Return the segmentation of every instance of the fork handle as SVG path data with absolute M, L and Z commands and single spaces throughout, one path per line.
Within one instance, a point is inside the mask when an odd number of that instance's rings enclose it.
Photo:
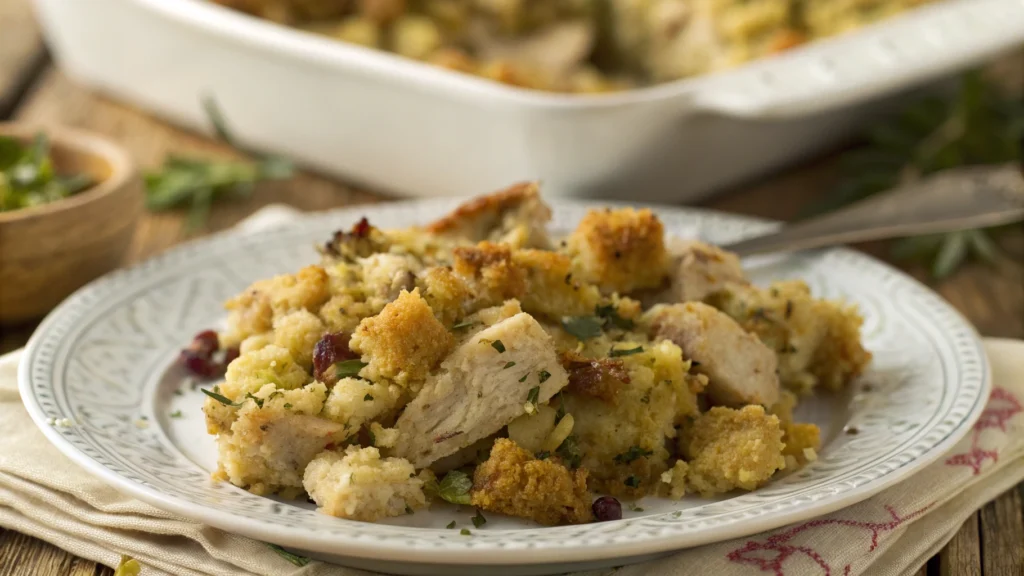
M 742 256 L 776 252 L 801 250 L 866 241 L 933 233 L 942 233 L 1010 223 L 1024 218 L 1024 178 L 1018 165 L 1006 165 L 995 167 L 973 167 L 950 170 L 882 194 L 873 196 L 836 211 L 789 225 L 774 233 L 721 246 Z

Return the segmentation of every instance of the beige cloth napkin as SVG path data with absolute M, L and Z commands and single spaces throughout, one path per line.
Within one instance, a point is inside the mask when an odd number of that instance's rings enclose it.
M 993 368 L 994 392 L 978 424 L 948 455 L 911 478 L 863 502 L 821 518 L 758 535 L 682 551 L 658 561 L 612 570 L 587 572 L 586 576 L 680 576 L 712 573 L 727 576 L 752 574 L 799 575 L 900 575 L 914 572 L 951 539 L 965 519 L 980 507 L 1024 479 L 1024 341 L 988 339 L 985 344 Z M 122 554 L 135 558 L 144 566 L 142 575 L 171 574 L 177 576 L 361 576 L 368 572 L 312 562 L 301 568 L 287 562 L 265 544 L 176 517 L 119 493 L 72 463 L 46 440 L 21 405 L 15 377 L 19 351 L 0 357 L 0 526 L 40 538 L 82 557 L 114 567 Z M 287 218 L 289 213 L 275 209 L 245 223 L 244 230 L 261 229 Z

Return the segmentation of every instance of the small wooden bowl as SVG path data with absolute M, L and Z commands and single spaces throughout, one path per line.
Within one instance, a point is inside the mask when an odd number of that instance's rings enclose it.
M 88 189 L 68 198 L 39 206 L 0 213 L 0 323 L 11 324 L 41 317 L 78 288 L 122 264 L 143 207 L 143 185 L 139 174 L 127 153 L 116 145 L 98 136 L 61 128 L 44 130 L 51 142 L 51 156 L 58 173 L 86 173 L 99 183 Z M 0 135 L 11 136 L 29 142 L 41 128 L 14 123 L 0 123 Z

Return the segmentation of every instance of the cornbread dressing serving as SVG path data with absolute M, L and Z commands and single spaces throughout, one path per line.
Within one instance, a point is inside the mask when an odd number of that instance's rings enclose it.
M 511 85 L 550 91 L 589 93 L 614 91 L 718 71 L 819 39 L 851 31 L 933 0 L 602 0 L 212 0 L 217 3 L 261 17 L 354 44 L 377 49 Z
M 619 507 L 606 498 L 707 496 L 761 487 L 781 471 L 790 471 L 815 459 L 821 436 L 817 426 L 792 420 L 799 397 L 846 386 L 871 360 L 860 341 L 861 318 L 852 305 L 813 298 L 805 284 L 792 280 L 761 288 L 748 282 L 735 256 L 704 243 L 666 238 L 661 222 L 651 210 L 592 210 L 563 241 L 548 237 L 545 226 L 552 215 L 532 183 L 470 201 L 445 218 L 421 228 L 386 230 L 364 220 L 321 245 L 321 264 L 258 282 L 228 302 L 229 324 L 212 343 L 207 332 L 182 357 L 212 362 L 211 350 L 228 349 L 225 378 L 207 392 L 204 408 L 209 433 L 217 436 L 219 455 L 215 477 L 256 493 L 311 498 L 323 513 L 366 522 L 412 513 L 440 500 L 553 525 L 608 519 Z

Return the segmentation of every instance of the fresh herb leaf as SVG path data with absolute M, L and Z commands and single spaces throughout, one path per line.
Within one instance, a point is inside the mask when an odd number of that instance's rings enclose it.
M 170 418 L 182 418 L 183 415 L 181 410 L 177 410 L 175 411 L 170 413 Z
M 367 429 L 367 434 L 369 438 L 369 445 L 371 446 L 375 446 L 376 444 L 375 439 L 375 435 L 372 430 Z
M 463 321 L 458 323 L 452 326 L 452 330 L 457 330 L 467 328 L 475 325 L 480 322 L 468 320 Z
M 472 480 L 466 473 L 459 470 L 453 470 L 448 472 L 439 484 L 437 494 L 441 498 L 446 501 L 455 504 L 470 505 L 470 494 L 473 484 Z
M 357 377 L 359 373 L 367 364 L 357 359 L 350 359 L 335 364 L 336 372 L 335 372 L 338 378 Z
M 976 71 L 963 76 L 956 94 L 949 98 L 928 97 L 912 104 L 895 117 L 884 120 L 884 124 L 868 131 L 866 145 L 847 154 L 841 159 L 842 178 L 838 187 L 825 201 L 813 209 L 814 213 L 825 212 L 941 171 L 964 166 L 996 165 L 1021 162 L 1024 139 L 1024 100 L 1004 92 Z M 961 265 L 973 259 L 989 263 L 999 260 L 999 252 L 989 236 L 1000 232 L 998 227 L 907 238 L 893 241 L 891 247 L 893 259 L 919 261 L 927 266 L 936 280 L 949 276 Z
M 492 342 L 491 341 L 491 346 L 500 353 L 505 353 L 506 349 L 501 340 L 496 340 Z
M 292 404 L 288 403 L 286 403 L 282 406 L 286 409 L 290 409 L 292 408 Z
M 512 367 L 516 365 L 517 364 L 513 361 L 508 361 L 503 367 L 503 369 L 507 369 Z
M 464 536 L 469 536 L 471 535 L 471 531 L 468 529 L 464 528 L 460 530 L 460 534 Z
M 539 460 L 544 460 L 550 457 L 551 454 L 550 451 L 546 451 L 537 452 L 536 457 Z
M 454 529 L 456 526 L 456 521 L 452 520 L 446 527 L 448 529 Z
M 263 399 L 253 395 L 252 393 L 247 393 L 245 397 L 247 399 L 252 399 L 258 408 L 262 408 L 264 403 Z
M 644 352 L 642 346 L 637 346 L 636 348 L 630 349 L 614 349 L 610 350 L 609 356 L 614 358 L 615 357 L 621 357 L 628 356 Z
M 549 372 L 545 370 L 541 370 L 538 374 L 539 378 L 539 382 L 542 384 L 548 380 L 551 376 Z
M 640 448 L 639 446 L 633 445 L 626 452 L 619 454 L 614 457 L 615 462 L 624 464 L 628 464 L 639 458 L 653 455 L 653 451 Z
M 618 328 L 625 330 L 629 330 L 634 327 L 634 323 L 632 320 L 624 318 L 619 315 L 616 307 L 611 304 L 606 305 L 600 305 L 596 307 L 595 312 L 597 316 L 604 319 L 609 323 Z
M 478 508 L 475 516 L 472 517 L 471 520 L 474 526 L 479 529 L 481 527 L 487 522 L 486 518 L 482 516 L 482 514 Z
M 366 394 L 363 399 L 365 401 L 373 401 L 374 399 L 374 397 L 370 394 Z
M 405 508 L 405 512 L 407 515 L 411 515 L 414 514 L 414 510 L 411 507 L 407 505 Z
M 294 554 L 276 545 L 267 543 L 267 546 L 281 557 L 290 563 L 298 567 L 302 567 L 307 565 L 310 563 L 310 559 L 306 557 Z
M 632 488 L 638 488 L 640 485 L 640 481 L 636 476 L 632 476 L 632 475 L 624 480 L 624 484 Z
M 597 337 L 601 335 L 601 321 L 597 317 L 589 316 L 577 316 L 573 317 L 564 317 L 561 322 L 563 327 L 567 332 L 581 341 L 585 341 Z
M 238 407 L 244 403 L 235 403 L 226 397 L 216 392 L 209 390 L 205 389 L 201 389 L 201 392 L 219 402 L 227 406 Z
M 58 174 L 50 154 L 49 140 L 45 133 L 39 132 L 34 137 L 31 143 L 27 144 L 12 137 L 0 136 L 0 212 L 32 207 L 67 198 L 93 185 L 95 181 L 88 174 Z
M 538 404 L 540 388 L 539 386 L 530 389 L 527 398 L 527 402 L 536 405 Z
M 529 375 L 529 373 L 526 373 L 517 381 L 521 383 L 524 382 L 525 382 Z
M 579 467 L 582 461 L 583 456 L 578 444 L 578 440 L 574 434 L 570 434 L 555 451 L 566 463 L 570 469 L 575 469 Z
M 146 203 L 150 210 L 159 211 L 188 206 L 189 212 L 187 223 L 191 232 L 204 226 L 212 203 L 223 198 L 247 196 L 258 181 L 290 178 L 293 174 L 292 162 L 281 157 L 257 155 L 254 162 L 227 160 L 212 160 L 180 157 L 171 155 L 166 158 L 162 169 L 148 173 L 144 177 L 147 192 Z M 202 105 L 219 139 L 230 145 L 238 147 L 227 127 L 223 114 L 212 98 L 207 97 L 202 100 Z

